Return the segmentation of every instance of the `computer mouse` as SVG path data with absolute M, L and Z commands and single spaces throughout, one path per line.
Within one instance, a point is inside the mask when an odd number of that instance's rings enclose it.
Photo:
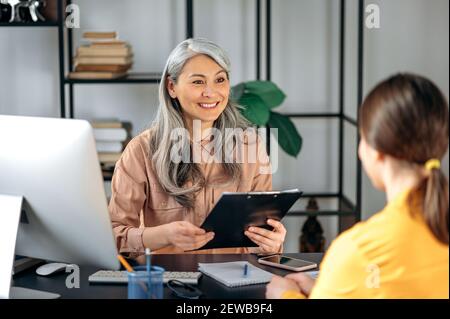
M 40 275 L 41 276 L 48 276 L 59 272 L 66 269 L 66 266 L 69 264 L 63 263 L 48 263 L 46 264 L 41 266 L 36 269 L 36 274 Z

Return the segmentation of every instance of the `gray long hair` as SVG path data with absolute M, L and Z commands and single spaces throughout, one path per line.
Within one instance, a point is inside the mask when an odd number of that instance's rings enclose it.
M 204 39 L 187 39 L 176 46 L 169 56 L 159 86 L 159 108 L 155 119 L 151 127 L 150 150 L 152 164 L 161 185 L 165 192 L 175 197 L 176 201 L 185 207 L 194 208 L 195 194 L 208 184 L 198 165 L 191 162 L 187 163 L 183 162 L 176 163 L 170 160 L 171 149 L 176 142 L 170 138 L 174 129 L 185 128 L 181 108 L 177 99 L 172 99 L 167 90 L 167 79 L 171 79 L 176 84 L 186 62 L 195 56 L 202 54 L 211 58 L 226 71 L 228 78 L 230 70 L 230 61 L 223 49 L 214 43 Z M 239 106 L 229 101 L 224 110 L 214 123 L 214 127 L 225 136 L 225 128 L 240 128 L 245 129 L 250 125 L 239 112 Z M 228 179 L 227 184 L 236 182 L 240 180 L 242 171 L 241 164 L 233 162 L 221 164 Z M 184 138 L 182 149 L 192 154 L 190 142 Z M 225 147 L 228 141 L 223 141 L 222 146 L 222 154 L 225 154 Z M 187 182 L 193 183 L 189 186 L 185 186 Z

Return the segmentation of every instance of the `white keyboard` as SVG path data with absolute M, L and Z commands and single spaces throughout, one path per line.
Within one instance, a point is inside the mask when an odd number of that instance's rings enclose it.
M 111 283 L 126 284 L 128 281 L 127 271 L 115 271 L 101 270 L 91 275 L 90 275 L 88 279 L 90 283 Z M 163 282 L 166 283 L 170 280 L 178 280 L 184 283 L 188 284 L 197 285 L 199 279 L 201 275 L 201 272 L 185 272 L 169 271 L 165 271 L 163 277 Z

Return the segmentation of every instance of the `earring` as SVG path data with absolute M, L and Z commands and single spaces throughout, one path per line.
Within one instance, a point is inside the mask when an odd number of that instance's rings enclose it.
M 181 109 L 177 98 L 172 98 L 172 104 L 175 110 L 180 111 L 180 109 Z

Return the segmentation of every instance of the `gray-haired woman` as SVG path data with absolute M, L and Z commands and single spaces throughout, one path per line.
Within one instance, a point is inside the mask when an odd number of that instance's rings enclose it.
M 214 234 L 199 227 L 224 191 L 240 192 L 272 190 L 272 178 L 270 172 L 270 164 L 262 142 L 255 137 L 256 153 L 256 161 L 249 161 L 250 155 L 242 161 L 218 161 L 204 160 L 203 155 L 212 153 L 229 155 L 228 142 L 238 140 L 231 136 L 223 143 L 216 143 L 213 149 L 206 148 L 215 138 L 214 131 L 226 136 L 226 129 L 244 130 L 249 126 L 235 105 L 229 100 L 230 88 L 229 76 L 230 63 L 226 54 L 219 46 L 205 39 L 189 39 L 180 43 L 169 56 L 162 77 L 159 89 L 160 104 L 157 116 L 150 128 L 133 139 L 127 146 L 116 166 L 112 182 L 112 196 L 109 207 L 119 252 L 134 256 L 141 254 L 146 247 L 160 253 L 179 253 L 200 248 L 212 239 Z M 212 252 L 216 253 L 277 252 L 281 251 L 286 233 L 284 226 L 278 221 L 268 219 L 268 224 L 274 227 L 273 231 L 255 227 L 250 228 L 244 233 L 259 246 L 255 249 L 241 248 L 202 250 L 202 254 Z M 244 152 L 251 152 L 249 134 L 246 133 L 242 147 Z M 186 132 L 187 137 L 177 141 L 174 137 L 179 131 Z M 196 156 L 195 150 L 200 150 L 201 157 Z M 181 161 L 177 155 L 183 156 Z

